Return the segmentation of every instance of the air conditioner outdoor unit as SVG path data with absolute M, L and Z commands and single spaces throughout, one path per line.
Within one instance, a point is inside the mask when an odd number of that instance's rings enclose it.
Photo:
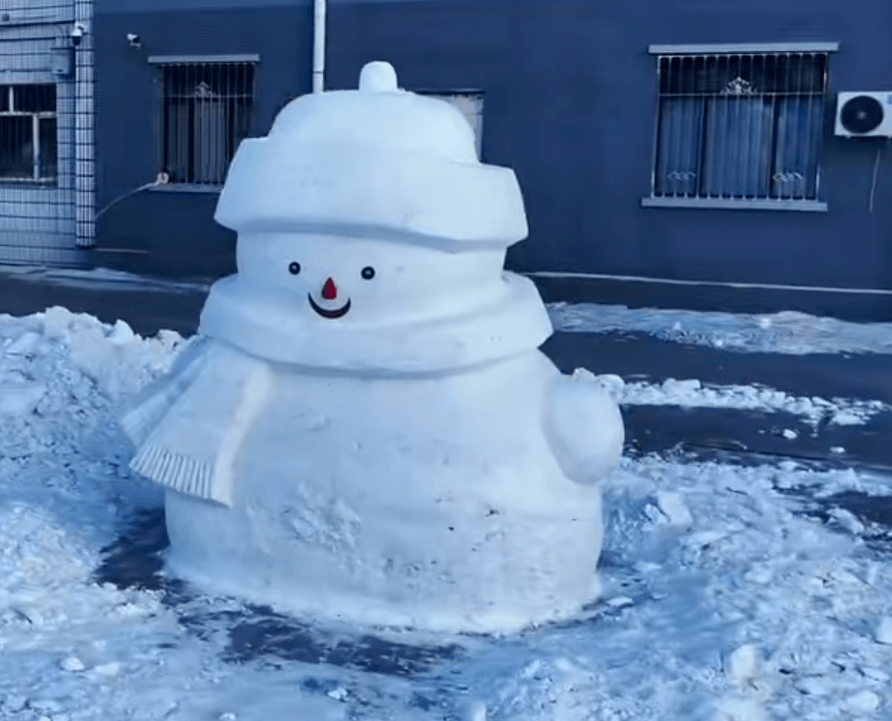
M 837 136 L 854 137 L 885 137 L 892 138 L 892 91 L 858 92 L 838 92 L 835 132 Z

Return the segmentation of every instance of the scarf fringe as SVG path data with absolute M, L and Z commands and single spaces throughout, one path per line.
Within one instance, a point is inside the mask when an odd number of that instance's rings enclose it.
M 228 506 L 232 505 L 230 499 L 221 497 L 220 493 L 215 493 L 215 485 L 213 481 L 213 469 L 211 465 L 155 445 L 146 444 L 132 460 L 130 468 L 141 475 L 151 479 L 156 483 L 182 493 L 213 501 Z

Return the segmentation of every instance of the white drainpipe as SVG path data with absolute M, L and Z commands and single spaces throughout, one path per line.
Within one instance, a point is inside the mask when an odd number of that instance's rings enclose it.
M 314 0 L 314 43 L 313 66 L 313 93 L 319 93 L 323 92 L 324 80 L 325 58 L 325 34 L 326 0 Z

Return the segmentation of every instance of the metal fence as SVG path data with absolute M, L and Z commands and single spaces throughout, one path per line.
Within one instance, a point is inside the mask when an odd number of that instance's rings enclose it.
M 94 195 L 92 77 L 92 37 L 87 31 L 76 48 L 70 36 L 75 22 L 90 23 L 92 19 L 92 0 L 0 0 L 0 263 L 80 265 L 84 259 L 79 247 L 93 244 Z

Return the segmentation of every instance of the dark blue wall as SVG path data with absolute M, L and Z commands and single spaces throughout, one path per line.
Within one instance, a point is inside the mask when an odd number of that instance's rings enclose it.
M 340 2 L 328 4 L 326 88 L 355 88 L 360 67 L 370 59 L 387 59 L 395 65 L 403 87 L 445 90 L 479 88 L 485 92 L 483 153 L 486 162 L 514 167 L 524 192 L 530 223 L 530 239 L 509 251 L 509 265 L 523 271 L 545 270 L 699 280 L 892 289 L 892 171 L 892 150 L 882 158 L 873 213 L 867 212 L 877 141 L 847 141 L 831 135 L 836 91 L 892 88 L 892 3 L 887 0 L 626 0 L 619 2 L 556 0 L 432 0 L 409 2 Z M 640 199 L 649 194 L 655 110 L 655 59 L 646 52 L 649 44 L 688 43 L 781 42 L 840 42 L 840 52 L 832 54 L 821 184 L 829 212 L 641 208 Z M 152 73 L 145 60 L 148 54 L 260 53 L 255 133 L 265 134 L 285 92 L 308 93 L 311 84 L 312 10 L 310 2 L 264 2 L 265 7 L 239 10 L 237 0 L 98 0 L 96 23 L 101 204 L 155 177 L 152 138 Z M 180 274 L 225 272 L 231 265 L 232 237 L 211 222 L 216 196 L 151 191 L 123 202 L 102 218 L 100 245 L 152 250 L 153 263 Z M 124 35 L 139 32 L 144 42 L 142 51 L 128 48 Z
M 259 54 L 261 59 L 256 78 L 256 91 L 251 135 L 265 135 L 288 93 L 295 95 L 311 91 L 312 43 L 312 8 L 305 2 L 243 10 L 186 10 L 195 0 L 175 3 L 179 10 L 170 10 L 174 3 L 105 0 L 97 4 L 95 22 L 98 204 L 101 208 L 128 192 L 154 180 L 160 170 L 155 151 L 155 68 L 146 61 L 152 55 Z M 212 218 L 219 193 L 186 192 L 168 189 L 152 189 L 120 201 L 101 216 L 97 229 L 98 261 L 111 266 L 179 276 L 219 276 L 233 272 L 235 234 L 215 224 Z M 132 48 L 126 40 L 128 32 L 140 35 L 142 48 Z M 123 6 L 133 12 L 111 12 Z

